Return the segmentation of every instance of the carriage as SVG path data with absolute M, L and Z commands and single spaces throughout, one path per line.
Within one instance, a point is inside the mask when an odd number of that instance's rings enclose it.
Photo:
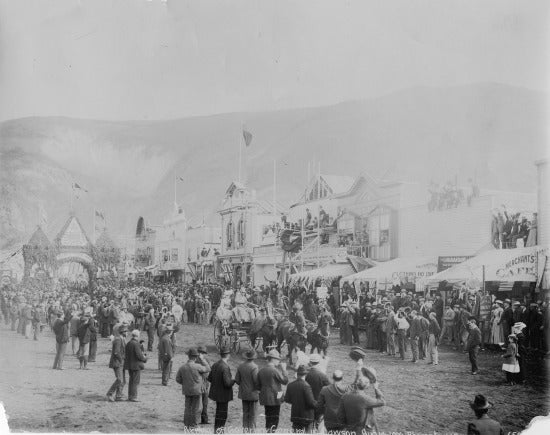
M 242 346 L 257 350 L 264 348 L 263 338 L 261 334 L 257 334 L 254 344 L 251 341 L 251 331 L 252 321 L 244 321 L 240 322 L 233 319 L 231 321 L 220 319 L 216 316 L 214 324 L 214 343 L 219 351 L 223 348 L 229 348 L 232 353 L 240 353 Z M 271 315 L 279 319 L 288 317 L 288 311 L 273 306 Z M 246 306 L 253 308 L 259 308 L 255 305 L 247 302 Z M 271 342 L 266 346 L 271 348 Z

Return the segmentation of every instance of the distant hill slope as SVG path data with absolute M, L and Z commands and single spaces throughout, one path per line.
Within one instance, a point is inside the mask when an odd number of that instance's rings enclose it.
M 308 161 L 320 161 L 322 173 L 355 175 L 366 172 L 376 177 L 395 180 L 425 182 L 431 179 L 442 183 L 457 176 L 460 184 L 475 174 L 480 185 L 492 189 L 534 192 L 536 176 L 534 161 L 544 155 L 547 142 L 548 95 L 534 91 L 494 84 L 478 84 L 451 88 L 414 88 L 371 100 L 347 102 L 332 106 L 272 112 L 230 114 L 162 121 L 113 122 L 64 118 L 24 118 L 0 123 L 0 249 L 24 241 L 37 223 L 38 203 L 42 201 L 48 215 L 48 235 L 53 237 L 67 217 L 70 201 L 70 186 L 73 180 L 88 189 L 75 204 L 75 209 L 87 231 L 91 233 L 94 207 L 106 213 L 111 233 L 131 236 L 138 216 L 143 215 L 149 222 L 160 223 L 173 207 L 174 173 L 185 177 L 178 185 L 178 201 L 195 222 L 201 221 L 204 214 L 208 222 L 218 223 L 216 211 L 231 180 L 237 177 L 238 148 L 242 123 L 253 135 L 252 144 L 243 153 L 249 184 L 261 195 L 272 196 L 273 160 L 277 160 L 277 193 L 279 201 L 289 204 L 297 199 L 305 187 Z

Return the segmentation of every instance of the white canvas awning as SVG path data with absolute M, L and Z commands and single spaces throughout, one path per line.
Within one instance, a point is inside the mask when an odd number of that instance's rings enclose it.
M 346 277 L 341 280 L 341 285 L 346 282 L 350 284 L 358 284 L 362 282 L 377 283 L 377 287 L 381 289 L 389 289 L 394 285 L 403 285 L 407 283 L 415 283 L 416 281 L 432 275 L 437 272 L 437 257 L 411 257 L 409 258 L 398 258 L 385 262 L 378 263 L 376 266 Z
M 334 264 L 330 264 L 323 267 L 290 275 L 290 283 L 295 283 L 299 281 L 304 281 L 307 285 L 310 281 L 314 281 L 318 279 L 327 280 L 331 280 L 350 275 L 354 273 L 355 271 L 349 263 L 338 263 Z
M 445 281 L 452 283 L 471 281 L 481 283 L 484 277 L 486 282 L 487 281 L 510 282 L 516 281 L 537 282 L 541 279 L 544 269 L 546 263 L 547 249 L 540 246 L 533 246 L 533 247 L 510 249 L 495 249 L 481 253 L 481 254 L 430 277 L 425 280 L 425 285 L 430 285 Z M 485 277 L 482 276 L 485 267 Z

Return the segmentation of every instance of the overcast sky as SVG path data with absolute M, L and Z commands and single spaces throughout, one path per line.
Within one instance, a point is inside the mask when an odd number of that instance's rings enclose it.
M 263 110 L 322 105 L 380 95 L 412 86 L 443 86 L 481 82 L 496 82 L 548 91 L 548 57 L 549 2 L 499 0 L 349 1 L 167 0 L 0 0 L 0 120 L 35 115 L 56 115 L 102 119 L 162 119 L 228 112 Z

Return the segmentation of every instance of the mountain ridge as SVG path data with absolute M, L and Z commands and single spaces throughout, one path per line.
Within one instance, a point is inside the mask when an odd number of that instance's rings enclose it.
M 28 117 L 0 122 L 0 188 L 4 207 L 0 213 L 0 248 L 25 241 L 36 224 L 35 203 L 43 200 L 52 222 L 63 221 L 68 214 L 71 179 L 91 191 L 74 204 L 87 231 L 92 227 L 93 209 L 98 208 L 107 214 L 111 233 L 131 237 L 138 216 L 144 215 L 149 222 L 160 223 L 173 209 L 174 175 L 183 176 L 185 181 L 178 184 L 178 199 L 192 219 L 206 214 L 208 223 L 217 223 L 217 208 L 229 183 L 236 178 L 242 120 L 253 135 L 252 145 L 243 149 L 243 172 L 259 196 L 272 197 L 273 161 L 277 161 L 277 200 L 288 205 L 297 199 L 307 183 L 307 161 L 321 161 L 321 173 L 356 175 L 363 173 L 390 180 L 426 183 L 431 179 L 440 182 L 459 176 L 459 184 L 475 176 L 481 187 L 530 192 L 535 190 L 534 161 L 546 153 L 547 134 L 545 124 L 548 108 L 546 93 L 498 84 L 479 83 L 446 88 L 416 87 L 365 100 L 354 100 L 326 106 L 246 113 L 232 113 L 165 120 L 114 121 L 77 119 L 65 117 Z M 38 173 L 43 187 L 36 188 Z

